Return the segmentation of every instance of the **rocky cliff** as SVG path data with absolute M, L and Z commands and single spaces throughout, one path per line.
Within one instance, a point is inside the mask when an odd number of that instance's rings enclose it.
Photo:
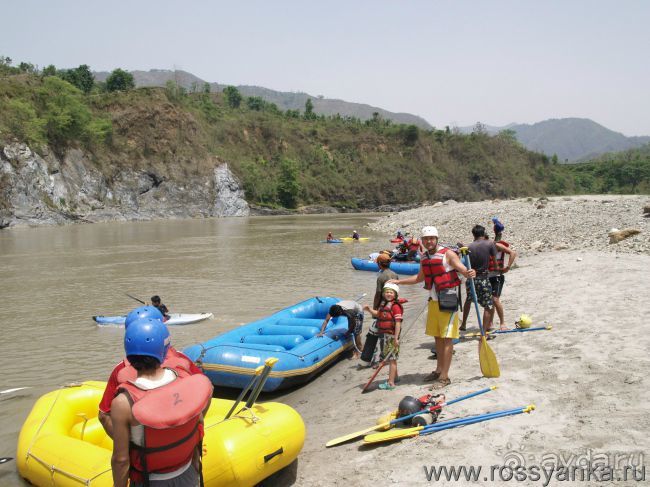
M 152 171 L 121 168 L 108 179 L 95 164 L 91 156 L 79 149 L 71 149 L 59 158 L 49 150 L 40 155 L 35 153 L 25 144 L 14 143 L 4 146 L 0 152 L 0 198 L 4 202 L 0 212 L 0 228 L 23 224 L 58 224 L 77 221 L 90 222 L 121 220 L 168 218 L 246 216 L 250 210 L 238 181 L 226 163 L 216 158 L 206 162 L 214 165 L 211 178 L 197 176 L 185 178 L 182 182 L 167 179 Z

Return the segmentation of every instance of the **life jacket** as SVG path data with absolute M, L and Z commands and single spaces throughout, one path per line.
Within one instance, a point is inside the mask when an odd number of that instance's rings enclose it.
M 420 240 L 414 237 L 408 243 L 408 250 L 413 251 L 418 251 L 420 247 Z
M 388 334 L 395 335 L 396 321 L 393 312 L 393 305 L 396 304 L 400 310 L 400 314 L 404 313 L 402 304 L 408 301 L 405 299 L 401 298 L 394 302 L 389 302 L 379 308 L 375 327 L 376 326 L 378 333 L 383 334 Z
M 430 256 L 429 252 L 425 252 L 425 258 L 420 260 L 420 266 L 424 274 L 425 280 L 425 289 L 430 290 L 435 287 L 436 292 L 442 289 L 453 288 L 460 285 L 460 281 L 458 274 L 455 270 L 446 271 L 443 264 L 444 254 L 451 249 L 444 247 L 439 247 L 434 255 Z
M 179 378 L 184 378 L 192 375 L 190 368 L 190 359 L 172 347 L 170 347 L 167 352 L 165 359 L 161 366 L 173 370 Z M 117 382 L 120 384 L 135 380 L 137 377 L 137 372 L 130 364 L 127 359 L 124 359 L 125 367 L 120 370 L 117 375 Z
M 144 445 L 137 445 L 131 442 L 129 450 L 130 464 L 129 477 L 132 483 L 144 483 L 148 486 L 149 474 L 171 472 L 182 467 L 192 460 L 195 451 L 204 436 L 201 421 L 201 413 L 211 399 L 212 387 L 210 380 L 206 376 L 199 374 L 184 378 L 179 378 L 161 387 L 148 390 L 141 388 L 133 382 L 127 382 L 119 385 L 118 392 L 126 392 L 131 400 L 133 418 L 144 427 Z
M 490 256 L 488 267 L 488 271 L 495 272 L 503 272 L 504 268 L 505 256 L 505 252 L 497 250 L 496 257 Z M 507 241 L 500 240 L 494 243 L 496 244 L 500 244 L 506 247 L 510 247 L 510 245 Z

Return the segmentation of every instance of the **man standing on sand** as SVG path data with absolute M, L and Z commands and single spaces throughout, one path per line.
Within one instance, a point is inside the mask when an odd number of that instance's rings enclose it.
M 502 239 L 502 233 L 505 228 L 496 218 L 493 217 L 495 237 L 494 241 L 497 251 L 496 258 L 490 259 L 488 271 L 488 275 L 492 291 L 494 306 L 491 316 L 491 322 L 494 322 L 494 311 L 495 309 L 499 319 L 500 330 L 506 330 L 503 306 L 500 299 L 505 282 L 505 278 L 504 274 L 510 270 L 517 257 L 517 253 L 511 248 L 509 243 Z M 508 257 L 507 265 L 504 265 L 506 253 Z
M 428 226 L 423 228 L 421 237 L 423 245 L 426 249 L 421 259 L 419 273 L 408 278 L 389 281 L 401 285 L 410 285 L 425 281 L 425 289 L 429 290 L 429 296 L 426 334 L 435 338 L 437 361 L 437 368 L 425 378 L 425 381 L 434 381 L 432 389 L 443 388 L 451 383 L 448 375 L 452 359 L 453 349 L 453 339 L 459 337 L 458 326 L 458 313 L 457 288 L 460 284 L 459 274 L 472 279 L 476 274 L 474 270 L 468 270 L 461 262 L 459 257 L 454 252 L 447 248 L 438 246 L 438 230 L 434 227 Z
M 474 281 L 474 285 L 478 304 L 484 309 L 483 316 L 483 324 L 485 332 L 488 332 L 492 326 L 493 307 L 492 290 L 488 275 L 489 263 L 492 258 L 496 258 L 497 253 L 497 249 L 494 241 L 486 239 L 486 234 L 485 227 L 476 224 L 472 229 L 474 240 L 469 246 L 469 257 L 472 269 L 476 274 Z M 466 284 L 467 296 L 471 296 L 470 284 L 468 280 Z

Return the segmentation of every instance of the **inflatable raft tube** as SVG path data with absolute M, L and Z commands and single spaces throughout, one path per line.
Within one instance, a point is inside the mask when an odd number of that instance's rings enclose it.
M 193 314 L 185 313 L 170 313 L 170 319 L 165 322 L 166 325 L 186 325 L 201 322 L 213 318 L 213 313 L 197 313 Z M 93 320 L 99 325 L 124 325 L 126 318 L 125 314 L 124 316 L 93 316 Z
M 413 262 L 407 262 L 391 261 L 389 267 L 392 270 L 398 274 L 407 275 L 416 275 L 419 271 L 419 263 Z M 378 264 L 372 260 L 356 258 L 352 258 L 351 263 L 354 269 L 358 270 L 379 272 Z
M 109 487 L 113 485 L 111 470 L 112 441 L 105 433 L 97 418 L 98 406 L 106 383 L 92 381 L 56 390 L 43 395 L 36 403 L 23 425 L 18 440 L 16 460 L 20 475 L 35 486 L 78 487 L 84 485 L 92 487 Z M 224 417 L 234 403 L 230 400 L 213 399 L 205 420 L 203 471 L 205 485 L 210 487 L 255 485 L 295 460 L 302 448 L 305 436 L 305 426 L 299 414 L 289 406 L 273 402 L 254 405 L 250 411 L 241 412 L 224 421 Z

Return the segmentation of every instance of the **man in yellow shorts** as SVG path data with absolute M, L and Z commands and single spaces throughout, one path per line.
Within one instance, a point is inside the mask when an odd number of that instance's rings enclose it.
M 423 227 L 421 239 L 426 251 L 421 257 L 419 274 L 408 278 L 389 281 L 401 285 L 411 285 L 424 281 L 429 294 L 428 312 L 426 328 L 426 334 L 435 338 L 435 342 L 437 358 L 437 368 L 424 379 L 434 382 L 432 389 L 438 389 L 450 384 L 449 373 L 453 351 L 453 339 L 459 337 L 458 300 L 457 289 L 461 282 L 458 273 L 467 278 L 475 278 L 475 270 L 469 270 L 464 266 L 455 252 L 450 249 L 438 245 L 438 230 L 432 226 Z

